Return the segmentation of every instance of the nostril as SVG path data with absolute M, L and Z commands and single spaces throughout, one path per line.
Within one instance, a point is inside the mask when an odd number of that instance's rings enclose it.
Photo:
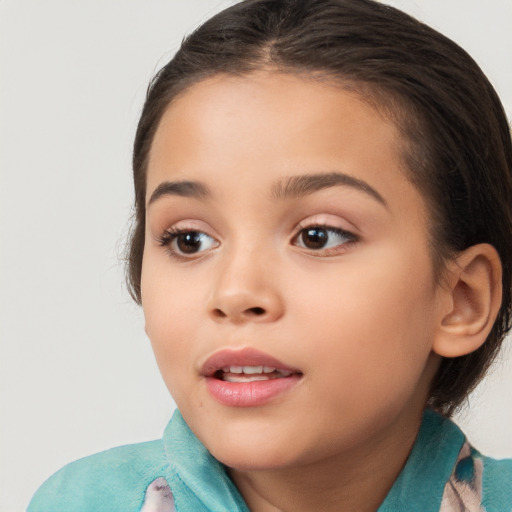
M 256 316 L 260 316 L 264 314 L 265 314 L 265 310 L 263 308 L 259 307 L 252 307 L 254 308 L 249 308 L 247 311 L 247 313 L 252 314 Z
M 246 321 L 252 318 L 266 318 L 268 313 L 267 309 L 262 307 L 256 306 L 255 307 L 243 308 L 230 307 L 224 308 L 212 308 L 210 315 L 215 319 L 219 321 L 224 320 L 229 318 L 236 322 Z

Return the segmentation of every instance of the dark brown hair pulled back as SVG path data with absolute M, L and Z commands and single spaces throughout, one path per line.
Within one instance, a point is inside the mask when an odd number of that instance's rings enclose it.
M 151 81 L 135 139 L 133 161 L 135 193 L 135 212 L 128 257 L 128 282 L 133 298 L 140 304 L 140 287 L 145 231 L 146 167 L 153 138 L 163 114 L 170 102 L 194 83 L 218 73 L 246 74 L 263 68 L 321 77 L 357 91 L 384 112 L 397 124 L 406 142 L 403 158 L 409 177 L 426 199 L 430 210 L 432 252 L 436 268 L 441 269 L 443 259 L 478 243 L 490 243 L 498 250 L 503 266 L 503 299 L 497 320 L 486 342 L 481 348 L 466 356 L 443 360 L 433 383 L 429 404 L 449 416 L 457 408 L 482 377 L 494 358 L 511 324 L 512 252 L 512 151 L 509 127 L 499 99 L 486 77 L 467 53 L 449 39 L 398 10 L 370 0 L 246 0 L 214 16 L 184 40 L 176 55 Z

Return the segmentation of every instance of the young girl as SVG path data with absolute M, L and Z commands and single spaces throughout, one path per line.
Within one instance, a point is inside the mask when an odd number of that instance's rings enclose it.
M 130 245 L 129 280 L 134 299 L 143 306 L 147 330 L 164 380 L 178 407 L 161 440 L 117 448 L 71 464 L 49 479 L 34 497 L 28 511 L 253 511 L 504 511 L 512 509 L 512 461 L 496 461 L 478 453 L 449 418 L 485 373 L 510 327 L 512 275 L 512 147 L 506 118 L 494 90 L 471 58 L 452 41 L 396 10 L 370 0 L 246 0 L 215 16 L 191 35 L 151 84 L 137 132 L 133 156 L 136 220 Z

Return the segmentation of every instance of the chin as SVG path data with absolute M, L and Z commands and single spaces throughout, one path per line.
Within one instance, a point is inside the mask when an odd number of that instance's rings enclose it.
M 302 449 L 300 444 L 293 440 L 293 436 L 288 435 L 283 437 L 277 432 L 266 431 L 246 432 L 236 435 L 226 432 L 224 436 L 207 437 L 203 442 L 212 455 L 222 463 L 230 468 L 242 471 L 275 470 L 287 468 L 300 463 Z
M 262 408 L 246 408 L 230 409 L 215 405 L 211 407 L 206 403 L 200 410 L 202 414 L 197 414 L 198 409 L 184 408 L 180 410 L 191 429 L 212 455 L 227 467 L 242 471 L 276 470 L 294 467 L 314 462 L 322 451 L 319 446 L 325 447 L 323 436 L 314 428 L 307 427 L 306 418 L 292 418 L 288 410 L 282 411 L 279 406 Z
M 255 449 L 242 451 L 234 449 L 214 451 L 211 452 L 214 457 L 226 466 L 232 469 L 240 471 L 259 471 L 284 469 L 293 465 L 293 457 L 286 457 L 285 454 L 279 454 L 272 450 L 262 449 Z

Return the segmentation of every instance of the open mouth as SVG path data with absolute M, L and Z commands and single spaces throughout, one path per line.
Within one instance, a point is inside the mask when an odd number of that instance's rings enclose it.
M 231 407 L 251 407 L 264 405 L 293 389 L 303 376 L 301 371 L 283 363 L 271 356 L 253 348 L 246 347 L 242 349 L 224 349 L 210 356 L 201 367 L 200 373 L 205 379 L 204 381 L 208 390 L 212 397 L 222 404 Z
M 294 372 L 286 370 L 276 369 L 276 367 L 259 365 L 257 366 L 228 366 L 216 371 L 213 375 L 214 378 L 227 382 L 238 383 L 242 383 L 271 380 L 276 379 L 290 377 Z

